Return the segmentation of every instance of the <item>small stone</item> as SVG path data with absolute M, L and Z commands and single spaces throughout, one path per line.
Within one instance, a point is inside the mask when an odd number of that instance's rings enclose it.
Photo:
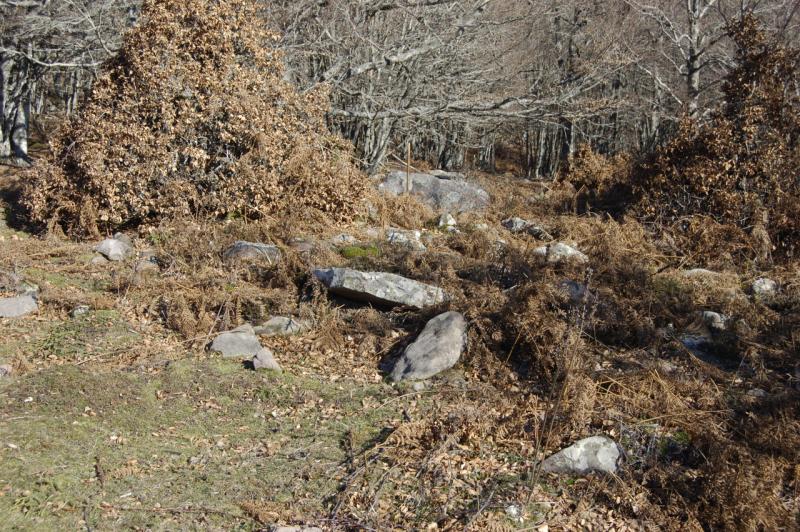
M 99 253 L 110 261 L 123 261 L 130 255 L 133 250 L 131 239 L 124 234 L 118 233 L 114 235 L 114 237 L 103 240 L 95 247 L 95 251 Z
M 555 243 L 539 247 L 533 250 L 533 254 L 544 259 L 547 263 L 554 264 L 569 262 L 584 264 L 589 262 L 589 258 L 585 254 L 570 246 L 560 242 Z
M 417 230 L 409 231 L 390 228 L 387 232 L 387 242 L 394 245 L 400 245 L 408 247 L 415 250 L 422 251 L 426 250 L 425 245 L 420 240 L 422 233 Z
M 713 311 L 703 311 L 701 314 L 704 323 L 711 329 L 717 331 L 722 331 L 727 329 L 728 317 Z
M 542 470 L 548 472 L 584 475 L 591 472 L 599 472 L 612 474 L 616 472 L 621 455 L 619 447 L 612 439 L 605 436 L 593 436 L 581 440 L 570 446 L 546 458 L 542 463 Z
M 467 322 L 462 314 L 450 311 L 439 315 L 429 321 L 416 340 L 406 348 L 402 356 L 397 362 L 391 373 L 392 380 L 396 382 L 402 380 L 424 380 L 454 366 L 458 361 L 466 345 L 466 338 Z
M 453 228 L 457 225 L 457 221 L 450 213 L 445 213 L 440 216 L 438 223 L 438 227 L 445 229 L 449 228 Z
M 70 313 L 71 318 L 75 318 L 83 316 L 89 313 L 91 309 L 88 305 L 77 305 Z
M 501 225 L 508 230 L 513 233 L 517 233 L 522 232 L 529 226 L 529 222 L 525 220 L 518 217 L 512 217 L 501 221 Z
M 255 370 L 264 369 L 276 371 L 281 371 L 281 368 L 274 358 L 273 352 L 267 348 L 262 348 L 258 354 L 252 359 L 253 366 Z
M 15 318 L 24 316 L 38 310 L 38 305 L 33 294 L 26 294 L 14 297 L 0 298 L 0 318 Z
M 90 264 L 93 265 L 103 265 L 109 263 L 109 261 L 105 256 L 101 255 L 96 255 L 90 260 Z
M 298 334 L 308 331 L 311 327 L 306 322 L 296 320 L 290 317 L 277 316 L 270 319 L 266 322 L 253 328 L 256 335 L 263 336 L 286 336 Z
M 545 229 L 533 223 L 518 217 L 513 217 L 502 221 L 501 225 L 513 233 L 526 233 L 541 240 L 552 240 L 553 238 Z
M 248 325 L 243 325 L 232 330 L 222 333 L 216 337 L 209 347 L 211 351 L 220 353 L 225 358 L 249 358 L 259 355 L 263 349 L 257 337 L 256 337 L 252 326 Z
M 235 262 L 258 262 L 273 265 L 277 263 L 281 257 L 281 253 L 278 247 L 274 245 L 241 241 L 237 241 L 226 249 L 223 254 L 223 260 L 228 263 Z
M 13 375 L 13 368 L 12 366 L 7 364 L 2 364 L 4 365 L 0 365 L 0 378 L 7 377 Z
M 777 283 L 773 280 L 768 278 L 759 278 L 752 282 L 751 288 L 754 295 L 761 298 L 768 298 L 773 296 L 777 293 L 778 287 Z
M 758 398 L 763 398 L 767 396 L 768 395 L 766 391 L 762 389 L 758 388 L 754 388 L 747 391 L 746 394 L 751 397 Z

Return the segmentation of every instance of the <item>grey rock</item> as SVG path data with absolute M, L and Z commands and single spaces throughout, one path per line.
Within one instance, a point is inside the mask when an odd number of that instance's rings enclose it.
M 551 234 L 541 227 L 533 223 L 518 217 L 513 217 L 502 221 L 501 225 L 513 233 L 517 234 L 522 233 L 526 233 L 536 238 L 543 240 L 552 240 L 553 238 Z
M 488 193 L 477 185 L 468 182 L 440 178 L 430 174 L 418 173 L 410 174 L 411 193 L 424 203 L 437 210 L 457 213 L 481 210 L 485 209 L 490 201 Z M 406 193 L 406 173 L 402 171 L 388 173 L 378 186 L 379 190 L 387 194 L 398 196 Z
M 457 222 L 455 218 L 449 213 L 445 213 L 440 216 L 438 223 L 438 227 L 444 229 L 449 228 L 453 228 L 457 226 Z
M 758 388 L 754 388 L 747 391 L 746 394 L 747 395 L 751 397 L 758 398 L 763 398 L 767 396 L 768 395 L 766 391 L 762 389 Z
M 584 475 L 591 472 L 599 472 L 612 474 L 616 472 L 621 455 L 619 447 L 614 440 L 605 436 L 593 436 L 581 440 L 566 448 L 546 458 L 542 463 L 542 470 L 547 472 Z
M 226 249 L 223 254 L 223 260 L 226 262 L 251 262 L 265 263 L 269 265 L 274 265 L 281 259 L 281 252 L 277 246 L 260 243 L 255 243 L 243 241 L 237 241 Z
M 560 242 L 555 243 L 539 247 L 533 250 L 533 254 L 540 257 L 550 264 L 556 264 L 566 262 L 572 262 L 580 264 L 588 263 L 589 259 L 585 254 L 570 246 Z
M 260 325 L 253 328 L 255 333 L 260 336 L 285 336 L 299 334 L 308 331 L 310 328 L 309 324 L 304 321 L 299 321 L 289 317 L 277 316 L 272 318 Z
M 517 233 L 522 232 L 531 224 L 527 221 L 518 217 L 512 217 L 501 221 L 501 225 L 513 233 Z
M 759 278 L 752 282 L 751 288 L 754 295 L 761 298 L 768 298 L 773 296 L 777 293 L 778 287 L 777 283 L 773 280 L 768 278 Z
M 92 258 L 89 263 L 92 265 L 103 265 L 108 263 L 109 261 L 105 256 L 101 255 L 97 255 Z
M 217 352 L 223 355 L 224 358 L 249 358 L 259 355 L 263 349 L 251 325 L 243 325 L 232 330 L 222 333 L 215 338 L 209 348 L 213 352 Z
M 13 373 L 13 368 L 12 366 L 7 364 L 2 364 L 4 365 L 0 365 L 0 378 L 11 376 Z
M 416 340 L 406 348 L 403 354 L 394 367 L 391 373 L 392 380 L 396 382 L 402 380 L 424 380 L 454 366 L 458 361 L 466 345 L 466 336 L 467 324 L 463 315 L 457 312 L 450 311 L 439 315 L 429 321 Z
M 728 317 L 713 311 L 702 311 L 701 314 L 702 319 L 705 325 L 713 331 L 722 331 L 727 329 L 728 327 L 729 318 Z
M 70 311 L 70 315 L 73 319 L 78 317 L 83 316 L 89 313 L 91 309 L 88 305 L 78 305 Z
M 38 305 L 33 294 L 25 294 L 13 297 L 0 298 L 0 318 L 12 318 L 21 317 L 36 311 L 38 310 Z
M 117 233 L 111 238 L 106 239 L 102 241 L 95 247 L 95 251 L 99 253 L 110 261 L 123 261 L 132 253 L 133 249 L 132 242 L 127 236 L 120 233 Z
M 331 293 L 354 300 L 373 304 L 390 306 L 405 305 L 418 308 L 422 308 L 442 302 L 447 298 L 442 289 L 394 274 L 381 272 L 363 272 L 346 268 L 318 268 L 313 271 L 314 276 L 326 286 Z
M 414 250 L 423 251 L 427 249 L 420 239 L 423 234 L 417 230 L 403 230 L 391 228 L 387 230 L 387 242 L 394 245 L 404 246 Z
M 255 370 L 264 369 L 276 371 L 282 371 L 280 366 L 275 359 L 272 351 L 267 348 L 263 348 L 252 358 L 253 367 Z

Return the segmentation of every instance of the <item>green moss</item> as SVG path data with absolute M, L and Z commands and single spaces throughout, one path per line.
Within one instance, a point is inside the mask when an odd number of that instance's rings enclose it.
M 339 250 L 340 254 L 347 259 L 354 259 L 366 257 L 376 257 L 380 256 L 380 251 L 378 247 L 374 245 L 364 246 L 357 246 L 353 245 L 344 247 Z

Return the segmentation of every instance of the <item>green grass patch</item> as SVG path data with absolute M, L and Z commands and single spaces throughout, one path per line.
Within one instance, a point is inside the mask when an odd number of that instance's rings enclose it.
M 239 506 L 242 501 L 261 501 L 283 506 L 312 520 L 326 516 L 328 497 L 336 492 L 346 454 L 341 441 L 346 438 L 359 450 L 402 414 L 403 403 L 398 401 L 389 408 L 364 408 L 365 401 L 382 402 L 397 393 L 384 383 L 369 385 L 325 382 L 291 373 L 251 372 L 232 360 L 179 361 L 156 373 L 143 369 L 95 372 L 74 366 L 59 366 L 0 383 L 0 515 L 4 515 L 4 526 L 13 530 L 85 529 L 82 519 L 94 530 L 129 529 L 175 530 L 204 528 L 221 530 L 258 528 Z M 164 512 L 157 509 L 190 509 L 184 512 Z

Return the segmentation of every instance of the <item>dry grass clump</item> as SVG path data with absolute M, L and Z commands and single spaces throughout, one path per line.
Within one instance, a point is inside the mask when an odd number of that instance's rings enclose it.
M 50 161 L 34 168 L 21 195 L 32 223 L 58 225 L 76 236 L 93 236 L 119 228 L 175 217 L 241 217 L 252 219 L 283 213 L 302 213 L 308 219 L 345 221 L 361 210 L 367 181 L 352 164 L 350 146 L 325 128 L 325 92 L 300 94 L 285 80 L 281 54 L 273 45 L 278 37 L 263 26 L 254 1 L 151 0 L 142 5 L 142 22 L 127 34 L 120 53 L 105 66 L 81 115 L 61 130 L 52 140 Z

